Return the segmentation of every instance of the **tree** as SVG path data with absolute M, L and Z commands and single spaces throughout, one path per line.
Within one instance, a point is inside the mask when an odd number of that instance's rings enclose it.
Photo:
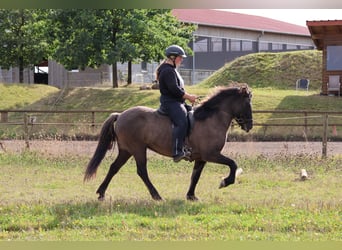
M 61 10 L 51 10 L 51 26 L 54 31 L 51 40 L 53 47 L 52 58 L 63 65 L 67 69 L 69 69 L 91 67 L 95 68 L 102 64 L 113 64 L 113 87 L 117 87 L 117 72 L 116 63 L 120 58 L 120 44 L 118 44 L 119 36 L 123 29 L 121 20 L 125 17 L 127 11 L 122 9 L 108 10 L 86 9 L 61 9 Z
M 166 9 L 134 9 L 136 10 L 131 10 L 130 17 L 124 20 L 127 34 L 125 39 L 126 45 L 121 58 L 122 62 L 142 61 L 149 62 L 154 61 L 158 61 L 164 57 L 164 51 L 166 47 L 172 44 L 177 44 L 185 48 L 190 52 L 188 45 L 189 42 L 195 29 L 195 25 L 189 25 L 181 23 L 172 15 L 170 10 Z M 131 67 L 132 63 L 128 63 L 128 84 L 132 83 L 131 82 L 130 72 L 132 72 Z
M 48 45 L 45 38 L 46 26 L 45 22 L 47 13 L 45 10 L 35 10 L 31 9 L 27 10 L 22 9 L 16 10 L 8 10 L 0 9 L 0 56 L 1 54 L 0 65 L 3 68 L 8 69 L 12 67 L 19 67 L 19 82 L 22 83 L 24 78 L 23 74 L 24 68 L 31 67 L 31 68 L 36 64 L 41 63 L 44 58 L 47 58 Z
M 118 87 L 116 62 L 130 62 L 138 60 L 151 61 L 160 59 L 166 46 L 175 43 L 186 46 L 191 36 L 193 30 L 193 26 L 186 26 L 180 23 L 170 14 L 170 10 L 123 9 L 101 10 L 86 9 L 84 10 L 76 9 L 78 10 L 55 10 L 51 11 L 51 26 L 54 32 L 51 38 L 51 44 L 53 44 L 52 57 L 68 69 L 77 68 L 96 67 L 102 64 L 113 64 L 113 88 Z

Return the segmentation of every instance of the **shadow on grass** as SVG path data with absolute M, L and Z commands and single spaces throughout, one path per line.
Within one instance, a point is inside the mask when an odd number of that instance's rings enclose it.
M 199 203 L 193 203 L 181 200 L 174 200 L 159 202 L 154 201 L 121 199 L 113 202 L 109 201 L 77 202 L 73 203 L 65 202 L 54 205 L 44 204 L 33 204 L 29 206 L 23 205 L 16 206 L 16 212 L 8 217 L 0 221 L 0 226 L 7 232 L 37 232 L 43 229 L 48 231 L 80 228 L 89 227 L 100 227 L 115 223 L 114 224 L 120 227 L 123 220 L 133 223 L 137 221 L 161 218 L 171 219 L 179 216 L 186 216 L 200 214 L 207 205 Z M 9 211 L 13 208 L 4 208 L 4 210 Z
M 50 211 L 60 222 L 66 218 L 71 218 L 75 217 L 80 218 L 86 218 L 98 216 L 108 216 L 116 214 L 135 214 L 141 217 L 148 217 L 153 218 L 160 217 L 171 218 L 180 215 L 195 215 L 200 213 L 207 205 L 199 202 L 192 202 L 177 199 L 159 202 L 151 200 L 138 200 L 120 199 L 122 200 L 110 201 L 97 201 L 81 203 L 76 203 L 72 204 L 68 203 L 58 204 L 51 207 Z

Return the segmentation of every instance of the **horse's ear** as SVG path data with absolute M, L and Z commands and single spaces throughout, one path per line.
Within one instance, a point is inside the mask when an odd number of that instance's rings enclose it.
M 249 88 L 247 84 L 244 84 L 246 85 L 242 85 L 240 88 L 240 91 L 239 91 L 241 95 L 242 96 L 246 97 L 250 97 L 251 99 L 251 90 Z
M 240 92 L 242 95 L 246 95 L 249 94 L 248 86 L 245 85 L 240 87 Z

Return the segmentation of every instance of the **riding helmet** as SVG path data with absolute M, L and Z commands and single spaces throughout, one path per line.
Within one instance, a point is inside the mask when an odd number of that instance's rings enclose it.
M 167 48 L 166 47 L 165 53 L 166 57 L 175 56 L 182 56 L 183 58 L 187 57 L 184 50 L 183 49 L 183 48 L 177 45 L 172 45 Z

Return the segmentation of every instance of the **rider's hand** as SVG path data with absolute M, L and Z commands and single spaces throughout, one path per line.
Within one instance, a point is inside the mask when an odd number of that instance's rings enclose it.
M 197 97 L 196 95 L 185 93 L 183 97 L 185 99 L 189 100 L 192 104 L 196 101 Z

